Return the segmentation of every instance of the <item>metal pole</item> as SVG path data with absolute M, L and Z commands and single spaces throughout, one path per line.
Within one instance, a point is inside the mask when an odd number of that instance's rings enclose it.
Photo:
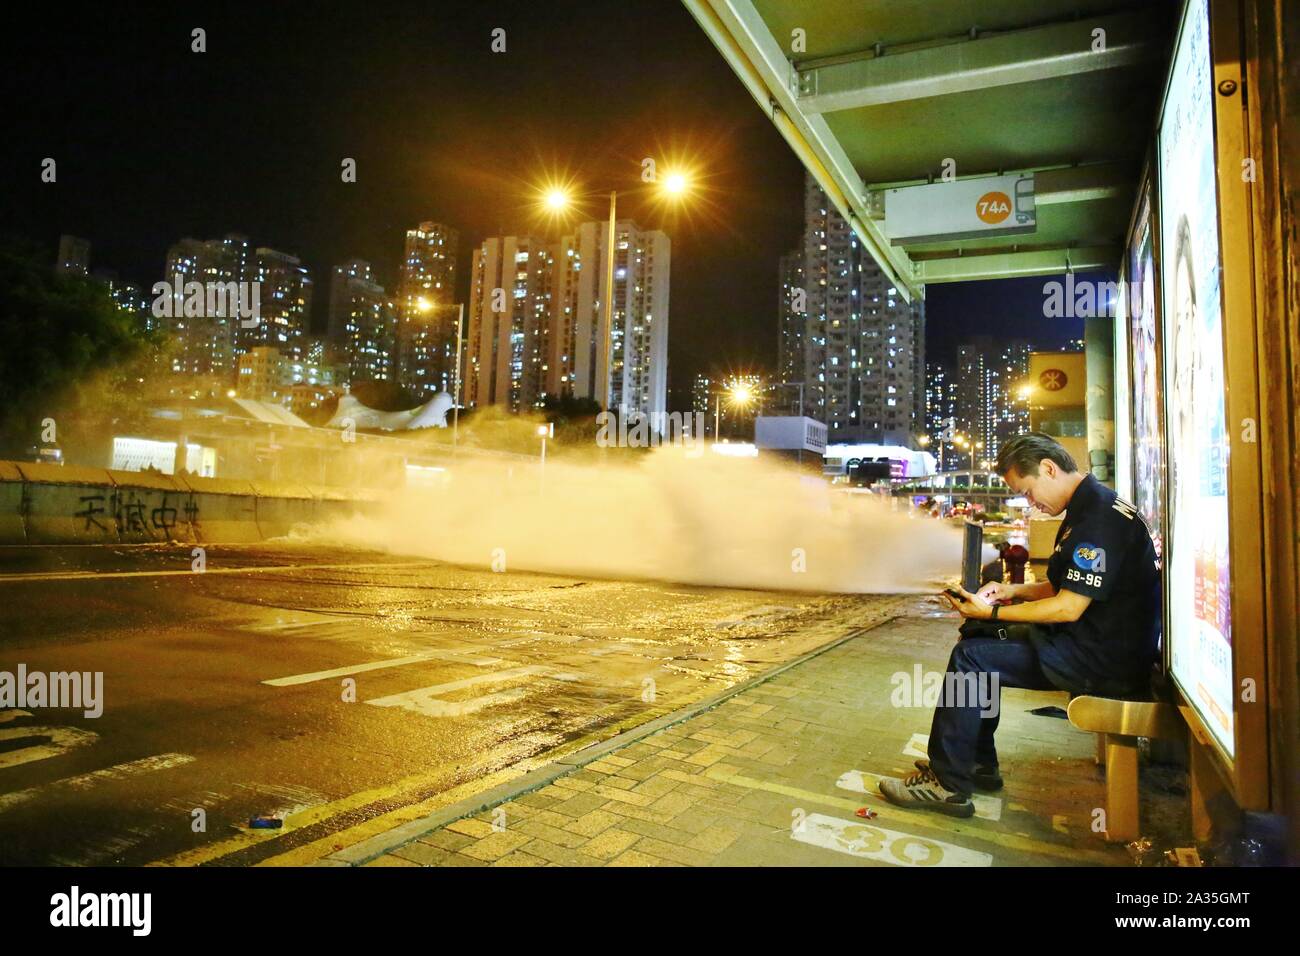
M 606 275 L 606 297 L 604 313 L 603 350 L 605 368 L 604 383 L 604 406 L 607 411 L 612 410 L 613 364 L 612 335 L 616 240 L 616 191 L 611 191 L 609 216 L 606 245 L 607 262 Z
M 458 309 L 456 357 L 455 391 L 453 407 L 453 453 L 457 451 L 458 441 L 458 416 L 461 397 L 461 365 L 462 343 L 462 330 L 464 314 L 464 303 L 460 303 Z

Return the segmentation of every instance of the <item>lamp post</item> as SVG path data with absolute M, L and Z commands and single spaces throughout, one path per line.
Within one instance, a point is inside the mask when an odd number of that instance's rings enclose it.
M 458 307 L 456 353 L 455 390 L 453 397 L 453 456 L 458 451 L 458 427 L 459 409 L 461 402 L 462 336 L 464 313 L 464 303 L 460 303 Z
M 613 411 L 613 364 L 614 360 L 612 340 L 615 269 L 614 263 L 617 240 L 617 189 L 609 192 L 609 208 L 606 238 L 606 250 L 605 289 L 601 353 L 603 357 L 604 375 L 598 375 L 603 391 L 602 405 L 606 411 Z M 560 212 L 570 205 L 570 197 L 563 188 L 555 187 L 546 191 L 544 199 L 546 205 L 554 212 Z M 664 177 L 661 187 L 666 194 L 675 197 L 685 192 L 688 184 L 685 176 L 680 173 L 672 173 Z
M 539 476 L 539 493 L 544 493 L 544 486 L 546 455 L 547 439 L 553 437 L 554 433 L 554 422 L 537 426 L 537 434 L 541 440 L 541 446 Z
M 602 342 L 605 372 L 603 378 L 603 404 L 607 412 L 613 408 L 613 368 L 612 333 L 615 267 L 617 191 L 611 191 L 609 198 L 609 218 L 607 227 L 606 250 L 606 293 L 604 297 L 604 316 Z
M 453 402 L 453 455 L 457 451 L 458 443 L 458 423 L 461 394 L 461 373 L 462 341 L 464 317 L 464 303 L 457 303 L 456 349 Z M 417 309 L 422 313 L 427 314 L 439 308 L 451 308 L 451 303 L 434 303 L 421 296 L 416 303 Z

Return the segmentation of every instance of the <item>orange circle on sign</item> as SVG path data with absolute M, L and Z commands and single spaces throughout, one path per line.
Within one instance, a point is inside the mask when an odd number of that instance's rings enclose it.
M 1057 391 L 1063 389 L 1068 382 L 1068 378 L 1065 372 L 1059 369 L 1047 369 L 1042 372 L 1039 379 L 1040 385 L 1045 391 Z
M 998 191 L 991 191 L 981 196 L 976 204 L 977 215 L 981 221 L 991 224 L 1000 223 L 1010 215 L 1012 208 L 1010 197 L 1006 193 Z

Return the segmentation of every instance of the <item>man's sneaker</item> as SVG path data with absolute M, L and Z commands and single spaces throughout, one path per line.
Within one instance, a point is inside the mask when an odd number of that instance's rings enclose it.
M 998 767 L 995 765 L 991 767 L 985 766 L 976 766 L 972 772 L 972 782 L 975 788 L 984 791 L 996 791 L 1002 789 L 1004 782 L 998 771 Z M 929 770 L 929 759 L 920 759 L 915 762 L 916 767 L 921 770 Z
M 916 809 L 925 809 L 958 817 L 972 817 L 976 809 L 970 798 L 945 789 L 928 766 L 902 779 L 883 779 L 879 785 L 880 792 L 892 803 L 901 807 Z

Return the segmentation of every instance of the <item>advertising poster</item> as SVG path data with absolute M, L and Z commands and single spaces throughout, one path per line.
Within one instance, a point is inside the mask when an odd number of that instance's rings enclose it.
M 1215 173 L 1212 75 L 1207 2 L 1191 0 L 1185 12 L 1159 135 L 1159 177 L 1165 409 L 1168 444 L 1169 507 L 1164 545 L 1167 632 L 1174 677 L 1210 732 L 1231 757 L 1234 751 L 1227 467 L 1229 450 L 1225 417 L 1224 354 Z
M 1146 520 L 1158 558 L 1163 556 L 1164 521 L 1163 504 L 1165 473 L 1161 400 L 1162 395 L 1160 341 L 1154 300 L 1157 286 L 1154 269 L 1151 205 L 1148 181 L 1141 198 L 1128 257 L 1129 352 L 1131 357 L 1133 478 L 1132 501 Z

